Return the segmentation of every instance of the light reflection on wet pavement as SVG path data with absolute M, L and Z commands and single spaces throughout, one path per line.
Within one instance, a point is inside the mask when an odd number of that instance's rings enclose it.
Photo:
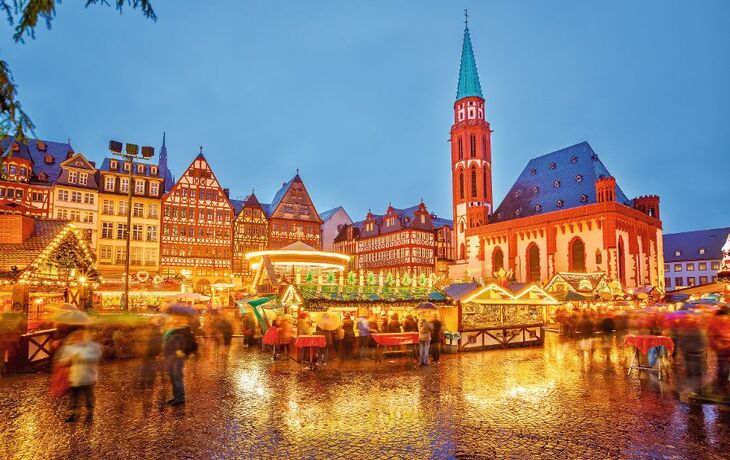
M 661 382 L 649 374 L 625 376 L 628 351 L 614 346 L 607 360 L 603 349 L 581 359 L 574 342 L 562 343 L 551 333 L 545 347 L 442 355 L 442 363 L 421 369 L 401 358 L 382 364 L 331 361 L 325 368 L 310 372 L 292 361 L 271 361 L 269 354 L 243 349 L 239 340 L 225 356 L 206 344 L 200 357 L 189 360 L 186 367 L 187 403 L 183 409 L 164 406 L 171 390 L 166 379 L 151 390 L 136 387 L 137 360 L 113 362 L 102 365 L 94 423 L 65 425 L 66 407 L 48 395 L 48 374 L 14 375 L 0 379 L 0 445 L 8 458 L 380 458 L 725 458 L 730 449 L 730 412 L 714 406 L 685 405 L 678 400 L 675 374 Z

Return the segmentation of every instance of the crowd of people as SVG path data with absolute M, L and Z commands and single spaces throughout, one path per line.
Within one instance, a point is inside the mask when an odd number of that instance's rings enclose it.
M 730 397 L 730 308 L 726 305 L 722 304 L 714 308 L 683 308 L 676 311 L 669 311 L 665 309 L 651 309 L 619 311 L 608 308 L 597 309 L 585 308 L 575 308 L 570 311 L 564 307 L 560 307 L 555 314 L 555 319 L 559 326 L 559 333 L 566 337 L 578 339 L 580 351 L 592 351 L 599 339 L 607 347 L 612 346 L 613 337 L 622 338 L 626 335 L 663 335 L 671 338 L 674 346 L 671 356 L 674 364 L 682 363 L 684 370 L 684 383 L 690 395 L 699 395 L 710 392 L 726 397 Z M 716 362 L 716 373 L 710 388 L 704 385 L 705 376 L 708 368 L 708 358 L 714 355 Z M 657 353 L 668 353 L 668 350 L 652 349 L 649 354 L 649 364 L 653 364 Z

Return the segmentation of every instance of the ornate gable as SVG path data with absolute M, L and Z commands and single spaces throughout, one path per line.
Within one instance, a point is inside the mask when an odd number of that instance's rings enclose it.
M 270 218 L 287 219 L 291 220 L 308 221 L 320 224 L 323 223 L 298 173 L 294 178 L 284 185 L 277 194 L 271 205 L 270 214 Z

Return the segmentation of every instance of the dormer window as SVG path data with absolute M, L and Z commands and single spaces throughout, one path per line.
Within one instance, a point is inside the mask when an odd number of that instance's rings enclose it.
M 519 198 L 521 194 L 520 190 L 516 190 L 514 193 L 514 197 L 515 199 Z
M 47 164 L 54 164 L 55 160 L 55 158 L 50 154 L 46 154 L 44 157 L 44 162 Z
M 553 186 L 556 188 L 559 188 L 561 184 L 560 180 L 556 180 L 553 182 Z
M 47 150 L 47 144 L 44 142 L 39 140 L 36 142 L 36 146 L 37 150 L 42 151 L 42 152 Z
M 117 160 L 111 160 L 110 163 L 110 169 L 114 170 L 118 169 L 118 164 Z
M 542 211 L 542 206 L 540 204 L 536 204 L 535 207 L 535 211 L 538 212 Z
M 530 175 L 535 176 L 537 172 L 536 168 L 531 168 L 530 173 Z
M 514 211 L 514 215 L 515 217 L 519 217 L 521 214 L 521 209 L 519 208 Z
M 42 172 L 38 174 L 38 179 L 42 181 L 47 181 L 48 179 L 48 175 Z
M 156 166 L 151 166 L 150 169 L 150 174 L 152 175 L 156 175 L 158 174 L 158 170 Z
M 704 255 L 706 253 L 706 249 L 704 248 L 700 248 L 698 251 L 698 252 L 700 255 Z
M 576 156 L 572 156 L 570 159 L 570 163 L 573 164 L 577 163 L 578 159 Z
M 140 174 L 144 174 L 144 172 L 145 166 L 142 164 L 138 164 L 137 167 L 137 173 Z
M 21 166 L 20 169 L 20 176 L 25 177 L 27 174 L 27 168 L 25 166 Z
M 564 200 L 560 199 L 556 201 L 556 205 L 558 208 L 562 208 L 564 205 Z
M 551 162 L 549 165 L 549 169 L 552 170 L 556 169 L 556 164 L 555 162 Z
M 579 174 L 580 175 L 577 175 L 575 179 L 577 183 L 578 182 L 582 182 L 583 180 L 583 176 Z
M 585 203 L 588 201 L 588 196 L 586 194 L 582 194 L 580 197 L 580 202 Z
M 130 171 L 131 167 L 131 163 L 125 162 L 124 165 L 124 171 Z
M 681 251 L 679 250 L 675 250 L 674 253 L 675 256 L 677 257 L 681 256 Z
M 503 214 L 501 213 L 503 212 L 498 212 L 497 215 L 497 219 L 502 219 Z
M 539 186 L 535 185 L 532 190 L 534 192 L 532 193 L 536 195 L 538 194 L 540 190 Z

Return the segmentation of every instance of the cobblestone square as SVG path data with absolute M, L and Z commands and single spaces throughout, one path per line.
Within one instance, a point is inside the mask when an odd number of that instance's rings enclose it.
M 4 458 L 113 458 L 136 459 L 161 458 L 607 458 L 725 458 L 730 444 L 730 413 L 717 406 L 688 405 L 679 401 L 674 374 L 661 381 L 649 374 L 626 376 L 628 350 L 614 346 L 607 358 L 602 348 L 581 359 L 575 343 L 562 341 L 550 333 L 545 347 L 443 355 L 441 363 L 420 369 L 404 359 L 387 360 L 382 364 L 334 361 L 312 372 L 292 361 L 272 361 L 269 354 L 245 348 L 236 340 L 227 355 L 206 342 L 199 357 L 190 359 L 186 365 L 187 405 L 175 409 L 165 405 L 171 387 L 165 378 L 149 390 L 136 386 L 138 360 L 104 363 L 96 390 L 97 406 L 93 423 L 65 424 L 66 404 L 48 396 L 48 374 L 12 375 L 0 380 L 0 440 Z

